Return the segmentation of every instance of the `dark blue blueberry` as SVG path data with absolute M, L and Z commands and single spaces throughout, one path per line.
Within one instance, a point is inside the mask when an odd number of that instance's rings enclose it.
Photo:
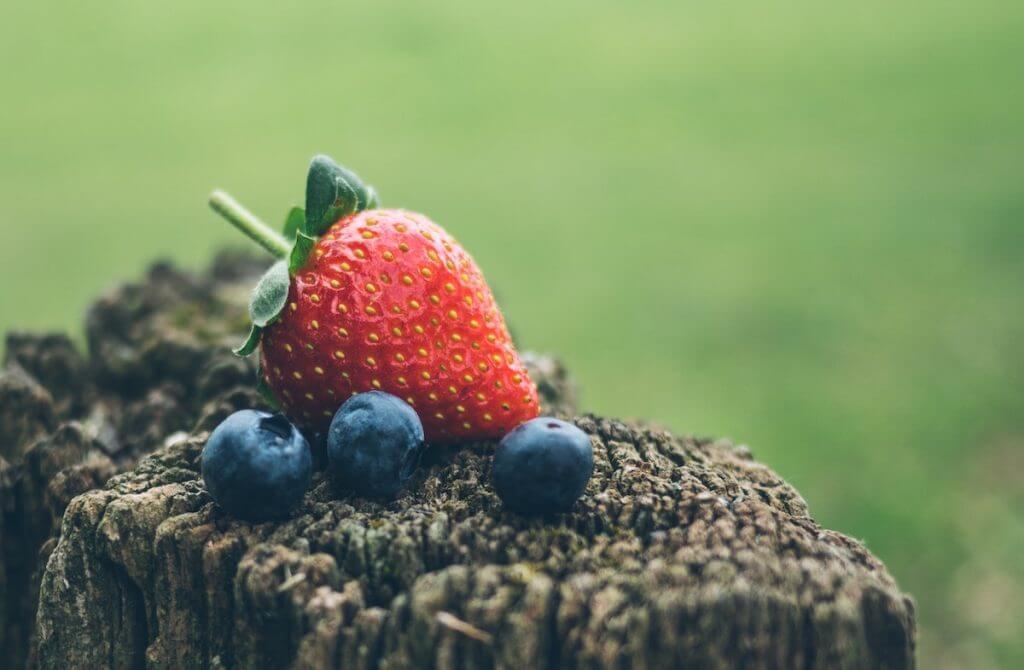
M 406 485 L 416 468 L 425 445 L 423 427 L 415 411 L 404 401 L 387 393 L 372 391 L 351 397 L 335 414 L 328 432 L 328 470 L 335 483 L 343 488 L 353 490 L 363 496 L 391 499 Z
M 493 461 L 493 481 L 496 492 L 510 510 L 523 514 L 542 514 L 568 511 L 583 492 L 592 473 L 594 465 L 592 446 L 588 435 L 575 426 L 559 419 L 540 417 L 522 424 L 507 434 L 501 441 L 496 449 Z
M 312 462 L 310 447 L 306 440 L 284 416 L 255 410 L 242 410 L 230 415 L 211 434 L 202 452 L 202 474 L 207 490 L 221 507 L 236 517 L 257 522 L 284 518 L 300 503 L 311 482 Z

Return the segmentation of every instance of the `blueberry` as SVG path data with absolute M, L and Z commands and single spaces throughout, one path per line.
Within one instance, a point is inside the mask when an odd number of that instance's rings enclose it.
M 312 460 L 309 443 L 284 416 L 255 410 L 241 410 L 229 416 L 211 434 L 202 452 L 202 475 L 207 489 L 218 504 L 234 516 L 256 522 L 284 518 L 300 503 L 311 482 Z
M 523 514 L 540 514 L 568 511 L 583 492 L 592 473 L 594 465 L 592 446 L 588 435 L 574 425 L 554 418 L 540 417 L 522 424 L 507 434 L 496 448 L 493 461 L 493 483 L 498 495 L 510 510 Z
M 372 391 L 354 396 L 345 402 L 335 415 L 329 429 L 327 441 L 329 473 L 337 485 L 368 497 L 392 499 L 405 485 L 415 470 L 425 445 L 423 426 L 415 411 L 404 401 L 387 393 Z

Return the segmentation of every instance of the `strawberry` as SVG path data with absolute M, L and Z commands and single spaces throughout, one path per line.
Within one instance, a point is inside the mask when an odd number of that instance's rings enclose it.
M 282 259 L 261 281 L 250 303 L 253 331 L 238 353 L 248 355 L 260 344 L 260 380 L 292 420 L 313 431 L 325 431 L 338 407 L 352 394 L 379 389 L 403 398 L 419 413 L 428 441 L 447 442 L 497 438 L 540 413 L 536 391 L 512 343 L 502 315 L 476 263 L 451 236 L 425 216 L 404 210 L 375 208 L 377 195 L 354 175 L 325 157 L 316 157 L 309 171 L 306 210 L 293 209 L 285 225 L 287 238 L 276 234 L 220 191 L 210 199 L 215 209 Z

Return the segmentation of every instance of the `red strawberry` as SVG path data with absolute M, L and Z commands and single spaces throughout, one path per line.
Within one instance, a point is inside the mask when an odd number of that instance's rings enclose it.
M 293 420 L 313 430 L 325 430 L 341 403 L 355 393 L 379 389 L 405 399 L 420 415 L 428 441 L 457 441 L 500 437 L 519 424 L 540 414 L 536 390 L 517 354 L 494 298 L 474 260 L 441 228 L 422 215 L 400 210 L 370 209 L 337 218 L 316 242 L 300 233 L 296 247 L 307 244 L 298 263 L 293 255 L 286 300 L 282 284 L 272 298 L 281 313 L 253 332 L 261 341 L 261 378 Z M 346 170 L 341 189 L 361 190 L 369 204 L 376 197 Z M 337 192 L 324 214 L 330 218 L 339 210 Z M 307 198 L 307 213 L 317 208 L 315 192 Z M 259 289 L 253 305 L 254 321 L 259 324 Z M 236 206 L 222 200 L 217 207 L 220 212 Z M 316 160 L 310 174 L 311 192 L 317 166 Z M 253 222 L 232 221 L 241 227 Z

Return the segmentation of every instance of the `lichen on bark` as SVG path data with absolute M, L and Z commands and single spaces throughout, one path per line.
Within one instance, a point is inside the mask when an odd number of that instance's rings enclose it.
M 0 400 L 16 398 L 33 412 L 0 412 L 0 436 L 17 435 L 1 451 L 0 594 L 5 603 L 4 644 L 40 667 L 279 668 L 831 667 L 912 667 L 915 641 L 913 603 L 862 544 L 817 525 L 797 492 L 743 449 L 722 441 L 680 437 L 646 426 L 576 412 L 574 387 L 562 367 L 552 358 L 525 355 L 549 411 L 572 420 L 592 437 L 597 468 L 585 494 L 569 514 L 531 520 L 505 512 L 489 483 L 492 443 L 431 448 L 419 473 L 397 501 L 382 503 L 355 498 L 318 475 L 302 506 L 284 523 L 250 524 L 231 518 L 214 504 L 200 482 L 199 457 L 209 430 L 234 409 L 261 404 L 248 362 L 230 357 L 231 338 L 244 331 L 244 286 L 259 269 L 243 257 L 223 256 L 207 274 L 193 277 L 159 265 L 145 283 L 119 290 L 97 303 L 89 318 L 90 355 L 82 361 L 38 362 L 48 347 L 30 338 L 8 349 L 8 371 L 0 375 Z M 48 387 L 54 370 L 75 370 L 81 378 L 78 392 L 62 395 Z M 22 623 L 39 594 L 34 643 Z M 21 580 L 12 592 L 12 570 Z

